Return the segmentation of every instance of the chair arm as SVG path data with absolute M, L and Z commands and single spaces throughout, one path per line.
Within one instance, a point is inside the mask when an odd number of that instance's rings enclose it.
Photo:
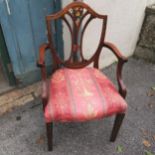
M 127 90 L 122 78 L 122 73 L 124 62 L 122 61 L 118 61 L 117 70 L 116 77 L 117 75 L 117 81 L 119 89 L 119 92 L 123 98 L 125 98 L 127 93 Z
M 46 95 L 47 91 L 46 89 L 47 84 L 46 81 L 47 83 L 46 78 L 46 74 L 45 59 L 45 53 L 48 48 L 49 48 L 49 44 L 47 43 L 45 43 L 41 45 L 39 49 L 39 58 L 37 62 L 37 66 L 40 67 L 41 71 L 41 75 L 43 83 L 41 84 L 43 84 L 42 89 L 42 95 L 43 107 L 44 111 L 47 104 L 47 102 L 48 96 Z
M 37 66 L 40 67 L 40 68 L 45 66 L 45 53 L 48 48 L 49 48 L 49 44 L 47 43 L 45 43 L 41 45 L 39 51 L 39 58 L 37 62 Z
M 117 71 L 116 76 L 117 74 L 117 79 L 119 90 L 119 92 L 123 98 L 125 98 L 127 93 L 126 87 L 122 79 L 122 71 L 124 63 L 125 63 L 129 60 L 127 58 L 123 56 L 116 46 L 113 44 L 108 42 L 104 42 L 103 46 L 104 46 L 110 49 L 115 55 L 118 59 Z
M 49 48 L 49 44 L 47 43 L 45 43 L 41 45 L 39 51 L 39 58 L 37 62 L 37 66 L 41 68 L 41 72 L 42 80 L 45 81 L 46 81 L 46 75 L 45 60 L 45 53 L 48 48 Z
M 111 50 L 115 55 L 118 59 L 118 60 L 122 60 L 122 61 L 126 62 L 129 60 L 124 56 L 123 56 L 116 46 L 113 44 L 108 42 L 104 42 L 103 45 L 104 46 Z

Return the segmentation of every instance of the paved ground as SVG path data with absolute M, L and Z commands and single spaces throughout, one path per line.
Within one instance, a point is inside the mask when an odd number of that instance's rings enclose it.
M 26 104 L 30 102 L 34 102 L 36 98 L 38 98 L 40 96 L 41 92 L 41 82 L 36 82 L 38 83 L 35 83 L 26 87 L 22 88 L 12 88 L 12 90 L 10 90 L 5 93 L 3 92 L 1 95 L 1 89 L 0 92 L 0 116 L 8 112 L 12 111 L 15 107 L 19 107 Z M 3 87 L 4 89 L 5 85 L 5 84 L 1 86 Z M 0 84 L 1 85 L 1 81 Z
M 34 102 L 12 112 L 0 117 L 0 155 L 69 155 L 115 155 L 119 154 L 124 155 L 144 155 L 146 150 L 150 151 L 155 154 L 155 139 L 153 139 L 153 135 L 155 135 L 155 93 L 150 90 L 152 86 L 155 86 L 155 65 L 150 64 L 143 61 L 135 60 L 131 58 L 124 68 L 124 80 L 128 88 L 128 93 L 127 100 L 129 107 L 127 115 L 123 125 L 121 129 L 120 135 L 115 143 L 110 143 L 109 138 L 114 118 L 107 118 L 99 121 L 95 121 L 84 123 L 70 123 L 62 124 L 56 123 L 54 126 L 54 150 L 50 153 L 46 151 L 46 144 L 45 129 L 40 101 L 39 99 Z M 115 71 L 114 72 L 115 65 L 105 69 L 105 73 L 113 80 L 114 79 Z M 118 145 L 123 147 L 123 152 L 118 154 L 117 150 Z M 151 147 L 143 146 L 143 141 L 147 145 Z

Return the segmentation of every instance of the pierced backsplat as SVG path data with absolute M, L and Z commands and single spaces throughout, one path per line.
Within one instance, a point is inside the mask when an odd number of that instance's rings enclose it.
M 73 18 L 74 16 L 75 22 L 78 26 L 80 24 L 80 20 L 82 17 L 84 8 L 80 7 L 77 7 L 73 8 L 69 10 L 72 14 Z
M 88 65 L 93 62 L 94 62 L 95 66 L 98 66 L 98 60 L 104 41 L 105 34 L 106 28 L 107 16 L 105 15 L 101 15 L 97 13 L 93 10 L 86 4 L 82 2 L 74 2 L 69 5 L 65 8 L 59 12 L 55 14 L 47 16 L 47 24 L 48 34 L 48 38 L 50 45 L 50 46 L 54 60 L 57 65 L 61 65 L 72 68 L 80 68 Z M 71 35 L 71 53 L 69 59 L 65 61 L 62 61 L 57 54 L 57 53 L 54 47 L 52 34 L 53 34 L 51 26 L 51 22 L 54 21 L 59 21 L 57 20 L 62 20 L 66 24 Z M 93 56 L 88 60 L 86 60 L 83 56 L 82 45 L 83 47 L 83 37 L 86 30 L 86 29 L 91 21 L 96 18 L 97 18 L 103 21 L 101 34 L 99 43 L 97 48 Z M 76 54 L 77 56 L 78 54 L 78 59 L 74 59 Z
M 72 8 L 68 11 L 71 13 L 77 18 L 80 18 L 82 16 L 83 12 L 83 9 L 85 8 L 79 7 L 74 7 L 76 8 Z

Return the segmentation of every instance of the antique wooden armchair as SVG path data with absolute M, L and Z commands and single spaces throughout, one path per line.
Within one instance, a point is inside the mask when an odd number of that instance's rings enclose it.
M 48 43 L 43 44 L 40 48 L 40 52 L 39 56 L 38 65 L 41 69 L 41 73 L 43 82 L 43 90 L 42 95 L 43 107 L 47 130 L 48 148 L 50 152 L 52 149 L 52 134 L 53 122 L 60 122 L 85 121 L 96 119 L 99 119 L 116 114 L 115 121 L 111 136 L 110 141 L 115 141 L 117 135 L 123 120 L 127 106 L 127 105 L 124 99 L 126 96 L 126 89 L 123 83 L 121 74 L 123 65 L 127 60 L 119 51 L 116 46 L 111 43 L 105 41 L 105 34 L 107 22 L 107 16 L 98 14 L 86 4 L 82 2 L 73 2 L 58 13 L 53 14 L 46 17 L 48 36 Z M 68 60 L 61 60 L 57 53 L 54 45 L 52 27 L 52 21 L 60 19 L 64 21 L 68 27 L 71 34 L 72 41 L 71 54 Z M 103 21 L 103 25 L 99 43 L 96 51 L 92 57 L 88 60 L 83 57 L 82 47 L 83 37 L 86 29 L 91 20 L 95 19 L 97 18 Z M 98 69 L 99 65 L 99 58 L 101 51 L 103 47 L 110 49 L 115 55 L 118 59 L 117 74 L 117 78 L 119 89 L 118 91 L 110 80 Z M 47 82 L 46 76 L 45 61 L 44 62 L 45 55 L 45 51 L 50 48 L 54 64 L 53 65 L 54 71 L 50 78 L 50 82 Z M 72 26 L 66 17 L 67 15 L 73 22 Z M 90 16 L 88 17 L 84 25 L 83 21 L 86 16 Z M 93 67 L 86 67 L 93 62 Z M 78 58 L 76 57 L 78 52 Z

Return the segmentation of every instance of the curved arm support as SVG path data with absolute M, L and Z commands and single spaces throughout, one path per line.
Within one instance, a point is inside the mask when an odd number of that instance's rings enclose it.
M 47 77 L 46 73 L 45 60 L 45 54 L 46 50 L 50 47 L 48 43 L 45 43 L 41 45 L 39 51 L 39 58 L 37 62 L 37 66 L 40 67 L 41 71 L 41 75 L 43 83 L 42 92 L 43 109 L 44 111 L 47 104 L 47 99 L 48 97 L 47 92 L 47 88 L 46 75 Z
M 39 58 L 37 62 L 37 66 L 40 67 L 46 66 L 45 65 L 45 53 L 48 48 L 49 48 L 49 44 L 47 43 L 45 43 L 41 45 L 39 51 Z
M 104 46 L 111 50 L 115 55 L 118 59 L 117 72 L 117 80 L 119 88 L 119 92 L 123 98 L 125 98 L 127 93 L 126 87 L 122 79 L 122 71 L 124 63 L 128 61 L 128 59 L 122 55 L 120 51 L 118 49 L 114 44 L 108 42 L 104 42 L 103 45 Z
M 104 42 L 103 45 L 104 46 L 111 50 L 115 55 L 118 59 L 118 60 L 122 60 L 122 61 L 126 62 L 129 60 L 124 56 L 123 56 L 116 46 L 113 44 L 109 42 Z
M 45 60 L 45 53 L 48 48 L 49 48 L 49 44 L 45 43 L 46 44 L 42 44 L 40 47 L 39 52 L 39 58 L 37 62 L 37 66 L 41 68 L 41 72 L 42 80 L 45 81 L 46 79 L 46 75 Z
M 122 79 L 122 71 L 124 62 L 120 60 L 118 61 L 117 70 L 117 80 L 119 88 L 119 92 L 123 98 L 125 98 L 127 93 L 126 87 Z

